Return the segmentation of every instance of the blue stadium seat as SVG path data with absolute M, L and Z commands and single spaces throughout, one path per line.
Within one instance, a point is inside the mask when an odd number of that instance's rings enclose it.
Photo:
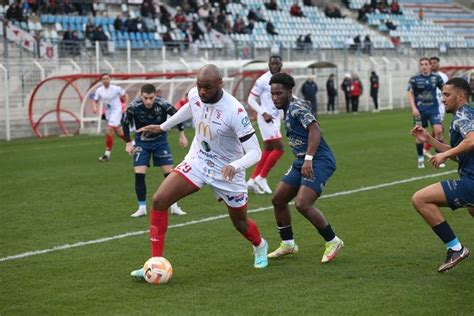
M 48 22 L 49 15 L 43 14 L 44 15 L 40 15 L 40 22 L 43 24 L 47 24 Z

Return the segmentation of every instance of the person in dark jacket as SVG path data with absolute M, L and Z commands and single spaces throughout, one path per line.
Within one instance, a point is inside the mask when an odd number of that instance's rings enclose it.
M 334 114 L 335 112 L 335 99 L 337 95 L 337 91 L 334 79 L 334 74 L 330 74 L 330 75 L 326 83 L 326 87 L 328 99 L 327 109 L 328 113 L 330 113 Z
M 316 95 L 318 91 L 318 87 L 315 81 L 313 76 L 310 76 L 305 82 L 302 87 L 301 90 L 302 95 L 303 95 L 305 100 L 309 102 L 311 105 L 312 110 L 313 114 L 317 114 L 317 100 Z
M 348 72 L 345 76 L 343 81 L 341 85 L 341 89 L 343 90 L 345 98 L 346 106 L 346 110 L 348 114 L 350 111 L 350 106 L 351 96 L 350 91 L 351 93 L 351 87 L 352 83 L 351 76 Z
M 370 95 L 373 101 L 374 105 L 374 112 L 378 112 L 379 111 L 378 106 L 378 101 L 379 81 L 379 77 L 374 70 L 371 72 L 370 83 Z

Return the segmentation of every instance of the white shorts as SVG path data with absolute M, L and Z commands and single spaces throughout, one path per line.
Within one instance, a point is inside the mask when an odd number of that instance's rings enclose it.
M 265 122 L 262 115 L 258 115 L 257 120 L 259 128 L 263 141 L 266 141 L 276 139 L 281 139 L 282 137 L 280 130 L 281 122 L 279 118 L 273 120 L 273 122 L 268 122 L 270 123 Z
M 106 110 L 105 115 L 107 121 L 109 126 L 114 127 L 122 126 L 121 125 L 122 113 L 121 109 L 117 109 L 119 110 Z
M 223 200 L 229 207 L 236 208 L 242 208 L 246 207 L 248 201 L 247 186 L 245 180 L 245 175 L 237 174 L 231 182 L 217 179 L 208 175 L 203 171 L 207 168 L 204 166 L 200 166 L 196 160 L 190 160 L 189 162 L 185 161 L 182 162 L 174 168 L 174 171 L 181 175 L 188 183 L 199 189 L 203 187 L 206 184 L 211 185 L 217 200 Z

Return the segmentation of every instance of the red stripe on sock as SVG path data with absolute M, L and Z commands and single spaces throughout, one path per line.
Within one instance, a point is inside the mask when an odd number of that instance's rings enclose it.
M 253 179 L 257 176 L 259 175 L 269 156 L 272 151 L 264 150 L 262 153 L 261 159 L 260 160 L 257 164 L 255 168 L 252 173 L 251 178 Z
M 276 164 L 277 162 L 283 154 L 285 152 L 282 150 L 272 150 L 260 173 L 260 175 L 262 178 L 266 178 L 268 174 L 271 170 Z
M 151 253 L 152 257 L 163 256 L 164 250 L 165 237 L 168 226 L 168 210 L 157 211 L 152 208 L 150 215 L 150 233 L 151 249 Z
M 112 150 L 113 142 L 113 136 L 111 135 L 106 135 L 106 150 Z
M 254 246 L 256 246 L 260 245 L 261 241 L 262 241 L 259 230 L 256 224 L 253 220 L 249 219 L 247 219 L 247 226 L 248 226 L 247 230 L 243 235 L 246 239 L 250 241 Z

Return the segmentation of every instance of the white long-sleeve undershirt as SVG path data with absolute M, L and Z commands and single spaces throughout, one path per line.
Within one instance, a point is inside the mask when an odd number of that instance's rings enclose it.
M 258 140 L 254 133 L 250 138 L 243 142 L 242 144 L 245 154 L 239 159 L 230 163 L 238 172 L 241 169 L 246 169 L 250 167 L 259 161 L 261 157 L 261 151 Z
M 263 108 L 258 102 L 258 97 L 250 93 L 248 97 L 247 103 L 258 115 L 262 115 L 264 113 Z
M 191 118 L 192 118 L 192 112 L 191 108 L 187 102 L 186 104 L 181 107 L 176 113 L 163 123 L 160 126 L 163 131 L 167 131 L 178 124 L 183 122 Z

